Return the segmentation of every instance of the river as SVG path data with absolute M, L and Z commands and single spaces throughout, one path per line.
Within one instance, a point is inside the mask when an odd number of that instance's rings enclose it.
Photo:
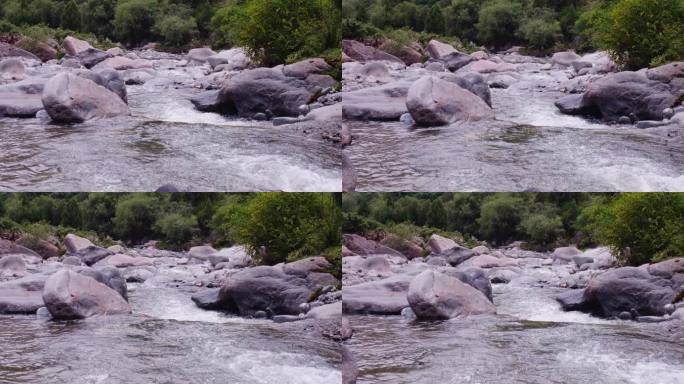
M 341 382 L 339 347 L 336 343 L 265 320 L 247 320 L 197 308 L 190 299 L 190 293 L 178 289 L 152 286 L 145 284 L 128 284 L 133 315 L 73 322 L 49 322 L 37 320 L 35 316 L 0 316 L 0 383 L 144 384 L 155 383 L 175 384 L 179 383 L 312 384 Z
M 358 174 L 357 191 L 652 191 L 684 191 L 684 142 L 679 131 L 676 138 L 669 137 L 675 129 L 660 128 L 643 130 L 631 126 L 609 125 L 575 116 L 562 115 L 553 103 L 565 94 L 559 91 L 570 82 L 564 70 L 541 70 L 541 65 L 530 65 L 531 69 L 521 69 L 514 74 L 517 78 L 505 89 L 491 88 L 492 102 L 496 120 L 458 123 L 442 127 L 416 128 L 397 122 L 349 122 L 356 141 L 347 149 Z M 394 79 L 416 78 L 416 74 L 409 71 L 391 72 Z

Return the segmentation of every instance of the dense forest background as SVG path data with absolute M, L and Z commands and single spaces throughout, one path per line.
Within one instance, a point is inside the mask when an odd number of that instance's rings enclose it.
M 425 41 L 439 36 L 463 49 L 481 45 L 499 50 L 516 45 L 523 45 L 539 52 L 572 48 L 582 51 L 602 49 L 611 51 L 618 62 L 630 68 L 639 68 L 684 58 L 684 0 L 413 0 L 343 0 L 343 37 L 349 39 L 371 39 L 381 36 L 408 44 L 412 41 Z
M 173 249 L 180 249 L 209 242 L 215 246 L 246 245 L 259 262 L 270 265 L 314 255 L 324 255 L 335 264 L 339 264 L 341 236 L 341 195 L 329 193 L 241 193 L 231 194 L 209 193 L 177 193 L 171 194 L 149 193 L 0 193 L 0 237 L 17 241 L 30 248 L 45 240 L 59 246 L 64 236 L 69 233 L 79 234 L 102 246 L 113 245 L 117 240 L 129 245 L 142 244 L 149 240 L 159 240 L 158 246 Z M 267 248 L 265 253 L 260 251 L 262 246 Z
M 177 50 L 208 44 L 216 48 L 238 46 L 247 48 L 255 59 L 271 65 L 295 61 L 310 57 L 325 57 L 334 62 L 340 60 L 340 24 L 341 0 L 1 0 L 0 5 L 0 41 L 10 39 L 11 35 L 26 36 L 39 41 L 59 40 L 71 34 L 87 40 L 100 48 L 108 48 L 118 42 L 128 47 L 136 47 L 151 42 L 159 42 L 164 49 Z
M 550 250 L 558 246 L 573 244 L 583 247 L 602 245 L 611 246 L 625 264 L 638 265 L 648 262 L 684 255 L 684 194 L 678 193 L 500 193 L 411 193 L 369 194 L 356 193 L 343 195 L 343 232 L 358 233 L 373 237 L 383 237 L 389 234 L 405 240 L 411 240 L 417 236 L 425 238 L 436 232 L 459 240 L 462 244 L 472 246 L 484 241 L 492 245 L 503 245 L 512 241 L 524 241 L 529 249 Z M 630 251 L 624 252 L 628 246 Z

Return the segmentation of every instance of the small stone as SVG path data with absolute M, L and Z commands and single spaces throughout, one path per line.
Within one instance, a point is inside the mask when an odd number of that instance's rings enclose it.
M 411 308 L 412 307 L 407 307 L 403 309 L 402 308 L 401 315 L 402 317 L 407 320 L 415 320 L 417 317 L 415 313 Z
M 408 125 L 413 125 L 415 124 L 415 120 L 413 118 L 409 113 L 404 113 L 406 114 L 401 115 L 400 120 L 401 123 Z
M 310 309 L 310 304 L 308 303 L 303 303 L 299 305 L 299 310 L 300 308 L 301 313 L 307 313 Z
M 266 115 L 267 114 L 261 113 L 256 113 L 253 117 L 254 120 L 260 121 L 264 121 L 268 119 Z
M 628 312 L 624 311 L 620 313 L 619 312 L 618 318 L 622 320 L 630 320 L 632 319 L 632 315 Z
M 46 307 L 40 307 L 36 312 L 36 318 L 39 320 L 43 320 L 47 321 L 52 319 L 52 316 Z
M 665 108 L 663 111 L 663 116 L 665 119 L 669 119 L 673 117 L 674 115 L 674 110 L 671 108 Z
M 632 120 L 627 116 L 620 116 L 617 122 L 619 123 L 617 124 L 632 124 Z
M 304 104 L 302 105 L 300 105 L 298 109 L 301 114 L 304 115 L 305 115 L 310 112 L 310 108 L 308 105 Z
M 676 309 L 674 305 L 672 304 L 666 304 L 664 307 L 664 309 L 666 313 L 671 315 L 675 310 Z
M 267 317 L 267 315 L 265 311 L 256 311 L 253 316 L 254 318 L 258 319 L 262 319 Z

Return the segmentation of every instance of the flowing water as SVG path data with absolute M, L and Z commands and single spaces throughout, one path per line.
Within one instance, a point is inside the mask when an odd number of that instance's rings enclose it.
M 144 384 L 155 383 L 173 384 L 180 383 L 313 384 L 341 382 L 339 346 L 334 342 L 312 337 L 305 333 L 288 331 L 269 321 L 247 320 L 197 308 L 189 298 L 190 294 L 175 289 L 129 285 L 129 293 L 134 315 L 67 323 L 36 320 L 34 316 L 0 317 L 0 383 Z
M 141 86 L 127 86 L 132 116 L 73 125 L 57 125 L 41 119 L 16 119 L 0 118 L 0 191 L 152 191 L 165 184 L 172 184 L 183 190 L 200 191 L 244 191 L 267 190 L 302 191 L 340 191 L 340 152 L 323 140 L 317 131 L 306 133 L 295 127 L 273 127 L 271 123 L 227 118 L 217 114 L 196 111 L 189 100 L 197 91 L 187 87 L 177 89 L 169 83 L 173 77 L 183 75 L 177 71 L 160 71 L 162 76 Z
M 477 316 L 459 320 L 412 322 L 397 316 L 349 316 L 355 334 L 347 343 L 354 354 L 360 370 L 359 383 L 401 383 L 490 384 L 504 383 L 537 384 L 675 384 L 684 382 L 684 340 L 669 333 L 668 325 L 602 320 L 579 312 L 563 312 L 553 298 L 560 289 L 513 283 L 505 285 L 494 285 L 494 302 L 497 308 L 497 316 Z
M 555 89 L 560 89 L 559 73 L 520 73 L 521 79 L 506 89 L 491 89 L 496 120 L 453 124 L 445 127 L 415 128 L 400 123 L 350 122 L 355 140 L 348 150 L 358 175 L 358 191 L 522 191 L 526 190 L 551 191 L 684 191 L 684 143 L 681 139 L 682 128 L 664 132 L 661 128 L 653 130 L 640 130 L 630 126 L 606 125 L 579 117 L 561 114 L 552 103 L 564 95 Z

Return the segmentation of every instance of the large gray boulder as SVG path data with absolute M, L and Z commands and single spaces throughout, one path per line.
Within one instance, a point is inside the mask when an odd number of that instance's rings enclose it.
M 492 106 L 490 88 L 484 76 L 475 72 L 471 72 L 460 75 L 450 74 L 447 73 L 437 76 L 445 80 L 456 84 L 481 98 L 487 105 Z
M 400 252 L 372 240 L 367 239 L 362 236 L 354 234 L 343 234 L 343 243 L 345 247 L 355 254 L 360 255 L 366 255 L 381 254 L 403 256 Z
M 420 319 L 447 319 L 464 316 L 491 313 L 495 313 L 495 307 L 484 294 L 471 286 L 462 282 L 458 279 L 432 270 L 428 270 L 421 273 L 411 281 L 408 291 L 407 299 L 416 316 Z
M 111 57 L 108 53 L 95 48 L 89 48 L 79 52 L 76 56 L 80 61 L 86 68 L 91 68 L 103 61 Z
M 591 279 L 588 283 L 584 293 L 585 306 L 592 308 L 593 312 L 605 317 L 616 317 L 622 312 L 629 312 L 644 316 L 654 315 L 659 316 L 666 314 L 665 305 L 671 303 L 676 295 L 670 280 L 649 274 L 648 270 L 644 268 L 628 267 L 623 267 L 607 271 Z
M 12 254 L 8 255 L 0 256 L 0 277 L 4 277 L 8 276 L 13 277 L 23 277 L 26 273 L 26 264 L 23 258 L 19 255 L 13 255 Z
M 447 55 L 454 53 L 458 53 L 456 49 L 452 45 L 445 43 L 440 42 L 436 40 L 430 40 L 426 48 L 426 49 L 430 56 L 434 59 L 439 59 Z
M 85 238 L 78 236 L 74 234 L 67 234 L 64 238 L 63 242 L 64 246 L 68 252 L 74 253 L 94 245 L 91 241 Z
M 201 48 L 195 48 L 190 50 L 187 55 L 187 59 L 190 64 L 203 64 L 207 62 L 209 58 L 218 54 L 209 48 L 203 47 Z
M 617 121 L 620 117 L 633 115 L 640 120 L 663 120 L 663 110 L 672 106 L 681 94 L 684 84 L 680 86 L 677 81 L 664 82 L 660 80 L 670 79 L 668 70 L 659 67 L 648 71 L 612 73 L 591 83 L 586 91 L 582 96 L 581 103 L 577 104 L 578 98 L 568 96 L 562 99 L 556 104 L 563 113 L 590 115 L 600 117 L 607 121 Z
M 486 102 L 474 94 L 453 83 L 430 76 L 426 76 L 418 80 L 410 87 L 407 95 L 406 104 L 408 111 L 418 125 L 429 126 L 445 125 L 461 121 L 473 121 L 494 117 L 493 111 Z
M 54 319 L 61 320 L 67 320 L 82 319 L 98 315 L 107 315 L 126 314 L 131 312 L 130 306 L 117 292 L 105 285 L 91 278 L 69 270 L 60 270 L 49 277 L 45 283 L 42 296 L 46 307 Z
M 41 100 L 43 88 L 46 80 L 41 78 L 30 78 L 25 80 L 4 85 L 0 85 L 0 117 L 6 116 L 10 117 L 27 118 L 33 118 L 39 110 L 43 109 L 43 105 Z
M 102 79 L 103 83 L 99 85 L 101 85 L 117 95 L 125 102 L 127 102 L 127 92 L 125 82 L 123 77 L 120 72 L 112 69 L 106 69 L 98 72 L 98 74 Z
M 380 86 L 361 89 L 342 93 L 342 115 L 344 119 L 349 120 L 395 121 L 398 121 L 401 116 L 408 112 L 406 104 L 406 98 L 411 82 L 403 81 L 398 81 Z
M 331 70 L 332 68 L 324 59 L 318 58 L 311 58 L 287 65 L 283 67 L 283 73 L 287 76 L 292 77 L 296 77 L 301 79 L 305 79 L 311 75 L 316 74 L 322 74 Z
M 458 71 L 459 69 L 464 67 L 472 62 L 477 60 L 470 55 L 457 52 L 452 52 L 437 59 L 444 64 L 445 68 L 452 72 Z
M 252 259 L 247 249 L 243 246 L 238 245 L 228 248 L 222 249 L 212 254 L 208 255 L 208 259 L 212 266 L 216 266 L 221 263 L 226 263 L 224 267 L 229 268 L 243 268 L 248 266 L 252 263 Z
M 362 63 L 370 61 L 387 61 L 405 64 L 402 60 L 390 54 L 369 46 L 357 41 L 349 40 L 343 40 L 342 43 L 343 52 L 348 58 Z
M 22 278 L 0 283 L 0 314 L 34 314 L 38 308 L 44 306 L 42 296 L 42 291 L 47 275 L 39 274 L 33 274 Z
M 64 256 L 75 256 L 81 259 L 84 264 L 90 266 L 100 261 L 113 254 L 114 253 L 104 248 L 99 247 L 92 245 L 84 248 L 80 248 L 77 252 L 69 252 Z
M 453 248 L 459 247 L 459 245 L 453 240 L 442 236 L 437 234 L 432 234 L 428 241 L 428 245 L 432 253 L 439 254 L 443 253 Z
M 93 49 L 92 45 L 86 41 L 78 39 L 72 36 L 67 36 L 62 43 L 63 48 L 66 53 L 71 56 L 78 56 L 79 53 L 86 51 L 89 49 Z
M 225 309 L 236 312 L 243 316 L 252 316 L 258 311 L 263 311 L 271 315 L 296 315 L 300 313 L 300 305 L 309 302 L 316 289 L 322 287 L 313 280 L 310 275 L 304 276 L 285 273 L 281 267 L 261 266 L 242 270 L 230 276 L 219 291 L 219 299 Z
M 343 313 L 358 314 L 399 315 L 403 309 L 409 306 L 407 299 L 407 292 L 413 276 L 402 274 L 383 279 L 351 286 L 344 286 L 342 291 L 343 303 Z
M 46 111 L 53 121 L 64 123 L 81 123 L 92 119 L 109 118 L 128 114 L 129 110 L 127 105 L 114 93 L 90 80 L 68 73 L 60 73 L 49 80 L 46 84 L 42 96 L 42 101 Z
M 233 48 L 231 49 L 222 51 L 214 55 L 212 55 L 206 58 L 207 62 L 211 65 L 212 68 L 216 68 L 221 65 L 223 70 L 227 70 L 229 71 L 246 69 L 251 63 L 250 58 L 242 48 Z
M 217 96 L 217 104 L 214 108 L 229 112 L 244 117 L 253 117 L 260 112 L 270 116 L 283 116 L 296 117 L 301 113 L 299 107 L 314 101 L 317 94 L 321 91 L 320 87 L 313 85 L 305 80 L 286 76 L 281 70 L 269 68 L 259 68 L 251 70 L 243 71 L 226 82 Z
M 188 259 L 196 259 L 202 261 L 207 261 L 210 255 L 217 253 L 216 249 L 208 245 L 204 245 L 200 246 L 195 246 L 190 248 L 188 252 Z
M 579 55 L 572 51 L 565 51 L 561 52 L 557 52 L 553 54 L 551 58 L 551 62 L 556 65 L 563 66 L 570 66 L 574 62 L 580 59 Z

